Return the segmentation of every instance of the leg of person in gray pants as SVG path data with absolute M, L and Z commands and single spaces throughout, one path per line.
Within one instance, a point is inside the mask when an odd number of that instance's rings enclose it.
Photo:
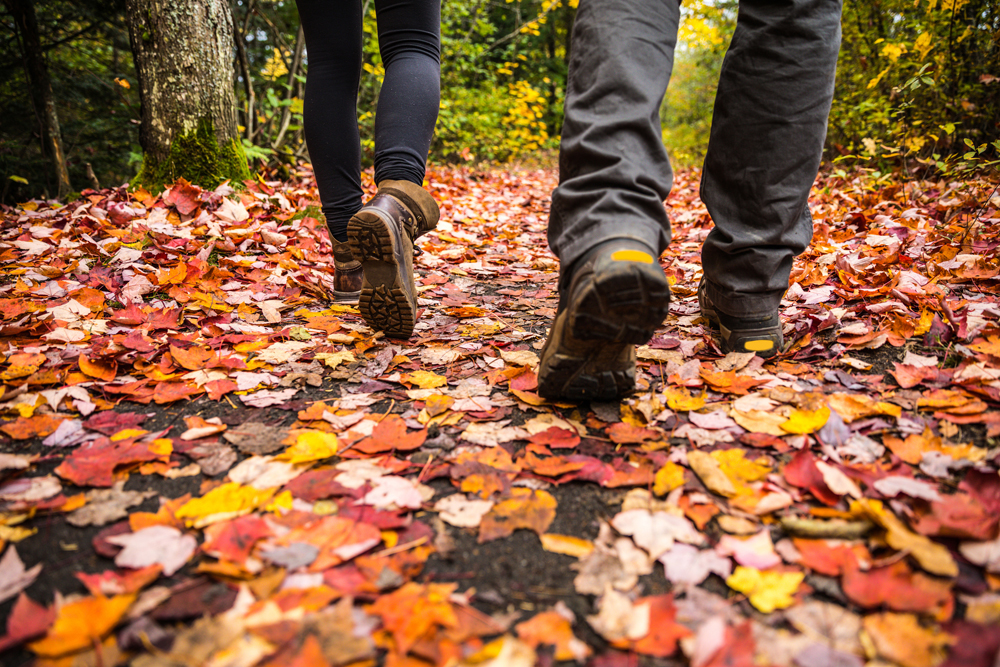
M 679 19 L 678 0 L 581 0 L 573 32 L 560 157 L 560 183 L 553 195 L 548 235 L 551 248 L 561 261 L 560 306 L 542 355 L 538 386 L 542 396 L 602 400 L 620 397 L 634 390 L 634 345 L 648 342 L 668 311 L 669 287 L 656 259 L 670 241 L 669 221 L 663 204 L 672 185 L 672 173 L 663 143 L 658 110 L 669 81 Z M 819 167 L 832 95 L 840 34 L 841 0 L 741 0 L 735 34 L 723 64 L 700 193 L 716 225 L 703 246 L 704 279 L 698 291 L 704 317 L 721 330 L 723 349 L 774 355 L 782 344 L 778 307 L 787 284 L 793 258 L 807 247 L 813 229 L 806 199 Z

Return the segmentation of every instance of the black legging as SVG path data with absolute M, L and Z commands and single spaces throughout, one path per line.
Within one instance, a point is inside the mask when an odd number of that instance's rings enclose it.
M 357 117 L 357 100 L 362 60 L 363 21 L 361 0 L 296 0 L 306 40 L 308 65 L 304 110 L 305 136 L 331 236 L 345 242 L 347 221 L 361 208 L 363 193 L 360 181 L 360 141 Z M 421 185 L 440 101 L 440 0 L 375 0 L 380 50 L 385 72 L 375 119 L 375 183 L 387 180 L 407 180 Z

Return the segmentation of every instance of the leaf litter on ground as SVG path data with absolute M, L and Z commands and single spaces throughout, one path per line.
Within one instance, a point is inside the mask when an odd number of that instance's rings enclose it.
M 393 341 L 368 329 L 354 307 L 332 301 L 331 245 L 319 216 L 314 176 L 303 166 L 286 182 L 259 180 L 210 192 L 180 180 L 163 194 L 89 189 L 73 202 L 31 201 L 0 210 L 0 257 L 7 279 L 0 287 L 0 433 L 0 593 L 8 618 L 0 646 L 47 664 L 406 665 L 530 665 L 569 661 L 601 667 L 680 656 L 692 665 L 871 665 L 993 667 L 1000 645 L 1000 325 L 1000 212 L 986 180 L 876 184 L 860 176 L 821 176 L 812 194 L 815 237 L 795 264 L 782 307 L 786 348 L 773 360 L 721 353 L 696 304 L 701 245 L 712 223 L 697 194 L 698 172 L 678 171 L 669 201 L 674 238 L 662 261 L 675 294 L 667 322 L 638 354 L 637 392 L 617 404 L 544 401 L 536 392 L 538 355 L 557 305 L 557 264 L 545 244 L 553 171 L 431 169 L 427 184 L 443 209 L 439 227 L 421 239 L 415 260 L 421 316 L 410 341 Z M 93 563 L 55 590 L 45 577 L 62 567 L 47 532 L 50 525 L 89 535 L 61 546 Z M 459 561 L 484 571 L 457 571 Z

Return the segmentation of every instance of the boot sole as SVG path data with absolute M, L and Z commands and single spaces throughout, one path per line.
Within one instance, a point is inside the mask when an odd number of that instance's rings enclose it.
M 607 267 L 594 277 L 570 306 L 571 311 L 570 328 L 573 337 L 582 340 L 601 340 L 615 343 L 646 344 L 666 319 L 669 309 L 670 293 L 669 284 L 658 265 L 648 265 L 632 262 L 621 262 Z
M 634 364 L 618 368 L 618 360 L 624 345 L 594 340 L 594 349 L 587 355 L 561 353 L 557 351 L 544 360 L 539 371 L 539 395 L 546 398 L 561 398 L 577 401 L 612 401 L 632 394 L 635 389 L 635 369 Z
M 408 339 L 412 333 L 415 321 L 415 303 L 412 303 L 404 287 L 405 262 L 400 238 L 390 230 L 389 223 L 376 213 L 362 210 L 351 219 L 347 229 L 348 239 L 353 256 L 362 263 L 364 278 L 359 299 L 359 312 L 372 329 L 383 331 L 387 336 Z
M 630 395 L 635 389 L 635 360 L 630 356 L 627 363 L 622 363 L 622 356 L 626 349 L 649 341 L 668 315 L 670 296 L 669 285 L 658 266 L 631 262 L 622 262 L 605 267 L 580 289 L 578 295 L 569 306 L 568 341 L 561 338 L 559 347 L 550 354 L 543 354 L 539 375 L 539 395 L 548 398 L 564 398 L 572 400 L 611 401 Z

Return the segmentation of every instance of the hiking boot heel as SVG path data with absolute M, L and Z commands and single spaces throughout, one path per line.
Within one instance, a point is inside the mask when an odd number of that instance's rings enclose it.
M 408 238 L 404 238 L 400 223 L 389 214 L 378 208 L 366 206 L 349 221 L 347 233 L 352 253 L 360 262 L 364 274 L 358 308 L 366 322 L 374 329 L 382 331 L 389 337 L 408 338 L 412 333 L 415 321 L 416 303 L 416 292 L 412 270 L 412 246 Z
M 707 291 L 706 279 L 702 277 L 698 290 L 698 298 L 702 316 L 712 327 L 720 332 L 721 349 L 724 353 L 735 352 L 745 353 L 750 352 L 764 358 L 769 358 L 781 352 L 784 343 L 780 317 L 777 309 L 768 317 L 741 317 L 731 316 L 719 311 L 709 297 Z
M 650 340 L 666 318 L 669 310 L 670 292 L 669 285 L 658 264 L 639 262 L 627 260 L 614 260 L 596 269 L 590 282 L 584 288 L 575 302 L 574 315 L 570 326 L 574 336 L 581 339 L 597 339 L 634 344 L 644 344 Z
M 745 329 L 731 329 L 720 323 L 719 327 L 721 336 L 724 342 L 723 351 L 752 352 L 764 358 L 771 357 L 779 353 L 783 345 L 783 338 L 779 325 L 777 329 L 773 326 Z
M 542 353 L 538 376 L 539 380 L 538 394 L 547 398 L 561 398 L 573 400 L 611 401 L 633 393 L 635 385 L 635 355 L 633 346 L 628 344 L 598 341 L 581 341 L 573 338 L 566 325 L 568 320 L 564 312 L 558 316 L 553 324 L 546 346 Z

